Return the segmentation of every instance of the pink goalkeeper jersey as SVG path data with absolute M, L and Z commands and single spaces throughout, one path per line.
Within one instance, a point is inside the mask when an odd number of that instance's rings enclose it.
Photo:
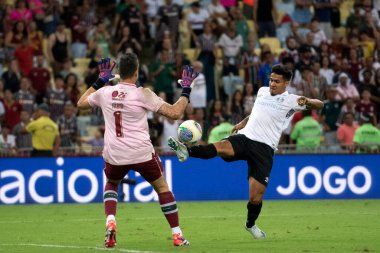
M 92 107 L 97 106 L 101 108 L 105 119 L 105 129 L 103 157 L 106 162 L 115 165 L 123 165 L 141 163 L 152 159 L 152 153 L 154 153 L 154 149 L 150 140 L 147 116 L 147 111 L 152 111 L 156 112 L 164 102 L 163 100 L 150 90 L 141 87 L 137 88 L 135 85 L 123 83 L 120 83 L 114 86 L 107 86 L 102 88 L 91 94 L 88 98 L 88 102 Z

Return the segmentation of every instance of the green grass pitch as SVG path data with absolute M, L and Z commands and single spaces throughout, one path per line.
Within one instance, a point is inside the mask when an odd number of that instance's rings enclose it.
M 243 228 L 246 212 L 246 201 L 216 202 L 184 202 L 178 203 L 181 227 L 186 237 L 192 244 L 188 248 L 174 248 L 171 243 L 170 229 L 157 203 L 123 203 L 118 205 L 117 222 L 117 234 L 118 244 L 116 249 L 107 250 L 103 248 L 105 221 L 102 204 L 21 205 L 17 206 L 0 206 L 0 252 L 9 253 L 18 252 L 22 253 L 81 252 L 129 252 L 133 253 L 178 252 L 188 253 L 253 252 L 287 253 L 322 252 L 344 253 L 353 252 L 380 252 L 380 200 L 312 200 L 307 201 L 265 201 L 258 224 L 267 234 L 267 239 L 261 241 L 255 240 Z

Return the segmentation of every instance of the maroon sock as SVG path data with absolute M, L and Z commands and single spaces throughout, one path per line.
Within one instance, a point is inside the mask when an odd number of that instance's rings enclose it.
M 103 198 L 104 200 L 104 207 L 106 216 L 111 215 L 116 215 L 116 210 L 118 198 L 118 186 L 114 184 L 107 182 L 105 186 Z
M 178 211 L 175 199 L 171 191 L 168 192 L 158 193 L 159 198 L 159 202 L 162 210 L 171 228 L 179 226 Z

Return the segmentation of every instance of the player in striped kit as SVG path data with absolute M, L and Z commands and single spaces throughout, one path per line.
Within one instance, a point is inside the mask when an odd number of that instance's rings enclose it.
M 190 85 L 197 75 L 191 67 L 185 66 L 182 77 L 182 94 L 176 103 L 172 105 L 165 102 L 149 89 L 135 86 L 138 76 L 139 62 L 136 55 L 132 53 L 126 53 L 120 57 L 119 68 L 120 82 L 113 86 L 103 86 L 114 77 L 112 70 L 116 63 L 110 64 L 109 58 L 106 60 L 102 59 L 99 63 L 100 74 L 98 79 L 82 96 L 78 102 L 78 108 L 88 108 L 97 106 L 101 108 L 105 119 L 105 129 L 103 157 L 105 161 L 105 172 L 107 179 L 104 191 L 104 202 L 105 212 L 107 216 L 105 246 L 113 248 L 116 244 L 116 221 L 115 217 L 118 197 L 117 189 L 120 182 L 131 169 L 138 172 L 151 184 L 158 195 L 161 208 L 172 230 L 173 242 L 174 246 L 186 246 L 190 243 L 185 239 L 179 226 L 178 213 L 175 197 L 169 188 L 163 174 L 163 166 L 159 157 L 155 152 L 149 137 L 147 115 L 148 111 L 156 112 L 171 119 L 177 120 L 181 118 L 188 103 L 191 90 Z

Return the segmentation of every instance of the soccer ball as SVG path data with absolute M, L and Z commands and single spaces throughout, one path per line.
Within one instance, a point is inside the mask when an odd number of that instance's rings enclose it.
M 201 139 L 202 135 L 202 129 L 200 125 L 200 124 L 193 120 L 186 120 L 179 126 L 178 131 L 178 139 L 183 143 L 190 145 L 194 144 L 199 140 Z

